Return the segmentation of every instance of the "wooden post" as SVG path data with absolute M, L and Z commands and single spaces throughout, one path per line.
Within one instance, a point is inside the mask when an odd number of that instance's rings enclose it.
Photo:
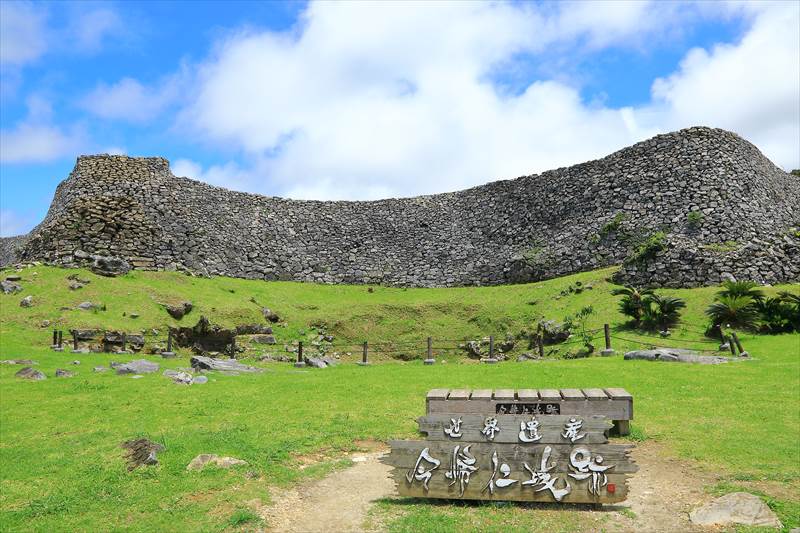
M 543 335 L 539 334 L 538 336 L 537 334 L 537 341 L 538 345 L 539 355 L 540 358 L 544 358 L 544 350 Z
M 490 359 L 494 358 L 494 340 L 493 336 L 489 336 L 489 357 Z
M 613 355 L 614 351 L 611 345 L 610 328 L 609 324 L 604 324 L 604 325 L 605 349 L 601 351 L 601 355 L 606 356 Z
M 122 335 L 121 340 L 122 338 L 122 348 L 121 348 L 123 352 L 126 350 L 126 346 L 127 338 L 126 333 L 123 332 Z
M 63 339 L 63 332 L 62 330 L 58 330 L 58 340 L 57 345 L 60 349 L 62 347 Z
M 166 351 L 171 353 L 172 351 L 172 330 L 168 329 L 167 347 Z
M 717 324 L 715 327 L 717 331 L 721 344 L 725 344 L 725 338 L 723 333 L 722 330 L 721 324 Z
M 739 352 L 739 356 L 745 356 L 745 357 L 749 355 L 743 348 L 741 343 L 736 333 L 732 332 L 731 334 L 734 342 L 735 343 L 737 347 Z
M 429 336 L 427 339 L 427 359 L 432 359 L 432 338 Z
M 74 330 L 71 332 L 73 339 L 73 350 L 76 351 L 78 350 L 78 341 L 76 332 Z
M 368 341 L 364 341 L 363 343 L 362 364 L 366 365 L 367 363 L 368 365 Z
M 736 354 L 735 348 L 735 344 L 733 341 L 732 337 L 729 336 L 728 339 L 729 348 L 732 355 L 735 356 Z
M 58 332 L 58 330 L 54 329 L 53 332 L 52 346 L 57 346 Z
M 301 363 L 303 362 L 303 342 L 299 340 L 298 345 L 298 362 Z

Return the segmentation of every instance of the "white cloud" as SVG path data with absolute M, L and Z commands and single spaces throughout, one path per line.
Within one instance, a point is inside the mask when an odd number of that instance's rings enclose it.
M 85 144 L 86 135 L 83 127 L 79 124 L 74 124 L 65 128 L 52 124 L 50 102 L 34 94 L 27 101 L 28 113 L 26 117 L 11 128 L 0 130 L 0 162 L 7 163 L 26 163 L 50 161 L 68 155 L 73 155 L 80 145 Z
M 47 17 L 45 12 L 28 2 L 12 2 L 0 2 L 0 62 L 3 66 L 10 65 L 22 65 L 38 59 L 47 49 L 46 27 Z
M 654 81 L 652 92 L 658 118 L 664 128 L 675 129 L 699 123 L 725 128 L 741 134 L 753 142 L 776 163 L 787 168 L 800 168 L 800 4 L 788 2 L 771 6 L 757 15 L 750 30 L 738 44 L 717 44 L 710 51 L 700 48 L 689 51 L 677 71 L 668 77 Z
M 99 117 L 109 119 L 120 119 L 135 122 L 145 122 L 155 117 L 165 109 L 174 99 L 177 95 L 177 83 L 175 78 L 171 78 L 160 84 L 150 88 L 131 78 L 124 78 L 114 84 L 110 85 L 101 83 L 89 94 L 82 100 L 81 105 L 85 110 Z
M 600 7 L 595 3 L 559 4 L 441 3 L 410 6 L 402 3 L 322 3 L 310 3 L 297 28 L 288 33 L 244 32 L 230 35 L 198 69 L 196 87 L 178 122 L 184 129 L 212 143 L 243 150 L 248 167 L 231 163 L 205 170 L 195 163 L 177 166 L 196 178 L 238 189 L 303 198 L 334 198 L 363 199 L 446 191 L 586 161 L 658 133 L 698 124 L 729 128 L 754 141 L 779 164 L 798 166 L 798 38 L 798 6 L 729 4 L 678 9 L 674 3 L 613 2 Z M 486 77 L 500 69 L 513 69 L 517 54 L 533 54 L 536 61 L 609 46 L 641 46 L 651 39 L 666 38 L 683 17 L 750 16 L 753 26 L 740 43 L 689 52 L 677 72 L 653 84 L 653 103 L 635 108 L 611 108 L 582 101 L 577 88 L 555 80 L 534 81 L 519 95 L 502 95 Z
M 126 155 L 127 151 L 124 147 L 112 146 L 108 146 L 99 152 L 111 155 Z
M 101 7 L 96 9 L 78 10 L 72 18 L 66 31 L 69 35 L 74 46 L 81 51 L 90 52 L 95 52 L 100 50 L 107 39 L 127 33 L 127 29 L 119 16 L 114 10 L 105 7 Z

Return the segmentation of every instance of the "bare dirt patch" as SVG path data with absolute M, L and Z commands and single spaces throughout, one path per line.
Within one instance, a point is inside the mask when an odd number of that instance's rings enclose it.
M 269 530 L 292 533 L 353 532 L 369 531 L 364 525 L 370 506 L 377 500 L 391 495 L 394 490 L 394 482 L 389 478 L 390 468 L 380 463 L 377 459 L 387 451 L 383 449 L 367 453 L 358 453 L 351 456 L 354 466 L 334 473 L 321 480 L 292 489 L 273 493 L 273 503 L 257 511 L 266 522 Z
M 629 480 L 629 497 L 624 503 L 610 508 L 618 510 L 619 514 L 611 521 L 611 531 L 630 532 L 703 532 L 709 529 L 696 526 L 689 521 L 689 512 L 707 501 L 710 497 L 703 488 L 716 483 L 719 478 L 716 474 L 701 471 L 693 462 L 675 458 L 664 445 L 650 441 L 637 444 L 631 455 L 641 469 Z M 630 511 L 636 516 L 631 518 Z

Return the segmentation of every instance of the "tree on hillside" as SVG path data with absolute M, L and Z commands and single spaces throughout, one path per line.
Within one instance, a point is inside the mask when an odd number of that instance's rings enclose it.
M 642 321 L 645 326 L 651 329 L 659 328 L 666 329 L 679 321 L 680 315 L 680 310 L 686 307 L 686 303 L 683 299 L 675 297 L 653 294 L 646 297 L 643 302 L 644 304 Z
M 724 297 L 750 297 L 754 302 L 762 300 L 765 296 L 763 291 L 758 284 L 752 281 L 735 281 L 727 280 L 722 283 L 722 288 L 717 294 L 717 299 Z
M 746 328 L 754 328 L 758 319 L 758 310 L 755 305 L 753 297 L 748 295 L 731 295 L 720 292 L 716 298 L 716 301 L 709 306 L 705 312 L 711 319 L 715 326 L 725 325 L 736 326 Z

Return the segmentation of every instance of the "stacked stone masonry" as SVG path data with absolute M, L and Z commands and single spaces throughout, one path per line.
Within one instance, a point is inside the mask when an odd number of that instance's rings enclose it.
M 27 236 L 2 239 L 0 257 L 3 264 L 35 260 L 67 266 L 84 265 L 94 254 L 122 257 L 139 269 L 185 270 L 204 275 L 222 275 L 254 279 L 433 287 L 516 283 L 544 279 L 611 265 L 623 265 L 614 277 L 620 282 L 669 287 L 716 284 L 729 277 L 769 283 L 800 281 L 800 179 L 774 166 L 754 145 L 725 130 L 696 127 L 652 138 L 598 160 L 452 193 L 365 202 L 292 200 L 231 191 L 171 174 L 167 159 L 101 155 L 79 157 L 72 174 L 59 185 L 46 219 Z M 638 261 L 629 260 L 642 241 L 659 230 L 665 232 L 664 248 Z

